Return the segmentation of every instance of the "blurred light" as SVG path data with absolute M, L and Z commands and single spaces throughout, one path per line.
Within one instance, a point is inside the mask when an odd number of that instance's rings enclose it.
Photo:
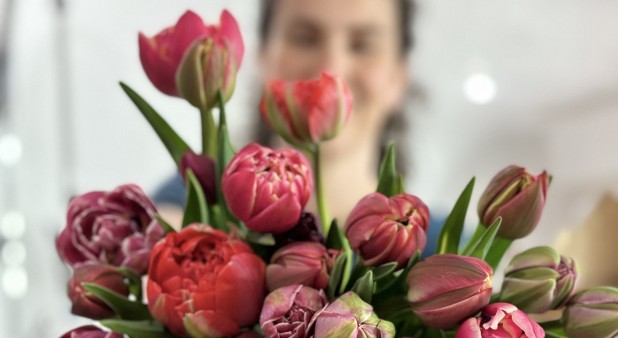
M 486 104 L 492 101 L 495 97 L 497 89 L 495 82 L 489 75 L 481 73 L 477 73 L 469 76 L 466 80 L 464 84 L 464 92 L 467 98 L 472 102 L 478 104 Z
M 10 267 L 5 269 L 2 275 L 2 289 L 5 294 L 10 298 L 17 299 L 23 297 L 27 293 L 28 285 L 28 277 L 25 269 L 21 267 Z
M 6 134 L 0 138 L 0 163 L 7 166 L 11 166 L 17 164 L 21 158 L 22 154 L 22 145 L 21 141 L 17 135 L 13 134 Z
M 9 239 L 20 239 L 24 235 L 26 228 L 26 222 L 23 214 L 17 211 L 7 211 L 0 220 L 0 233 L 4 238 Z
M 24 264 L 26 257 L 26 248 L 23 242 L 19 241 L 9 241 L 3 245 L 1 254 L 4 265 L 10 267 L 18 267 Z

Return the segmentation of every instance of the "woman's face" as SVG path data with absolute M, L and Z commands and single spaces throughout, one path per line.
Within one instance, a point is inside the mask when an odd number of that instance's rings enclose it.
M 406 62 L 401 53 L 401 28 L 398 4 L 396 0 L 281 0 L 276 2 L 270 29 L 270 34 L 261 51 L 261 60 L 265 77 L 283 79 L 289 81 L 316 78 L 323 69 L 345 78 L 352 91 L 354 99 L 354 112 L 348 124 L 334 142 L 329 142 L 326 150 L 330 153 L 348 150 L 358 144 L 360 139 L 376 141 L 390 113 L 399 106 L 407 84 Z

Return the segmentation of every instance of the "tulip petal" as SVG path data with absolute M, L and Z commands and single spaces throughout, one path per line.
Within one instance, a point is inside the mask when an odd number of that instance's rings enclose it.
M 210 310 L 202 310 L 193 314 L 189 313 L 184 316 L 184 324 L 185 328 L 190 335 L 195 338 L 214 338 L 231 336 L 239 332 L 239 328 L 238 325 L 228 318 Z
M 229 45 L 235 59 L 236 67 L 240 69 L 244 55 L 244 45 L 242 36 L 241 31 L 235 18 L 226 10 L 221 13 L 220 20 L 220 33 L 222 37 L 226 39 Z

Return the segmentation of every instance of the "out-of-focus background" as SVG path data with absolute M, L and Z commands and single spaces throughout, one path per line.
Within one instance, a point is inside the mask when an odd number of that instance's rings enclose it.
M 54 250 L 54 238 L 64 224 L 65 207 L 70 196 L 95 189 L 110 189 L 122 183 L 135 182 L 151 193 L 175 169 L 155 135 L 117 85 L 122 79 L 143 94 L 193 144 L 198 144 L 198 115 L 184 101 L 163 96 L 151 85 L 142 70 L 138 57 L 137 34 L 140 30 L 150 35 L 173 23 L 189 7 L 212 23 L 225 6 L 239 19 L 248 49 L 228 115 L 237 146 L 250 140 L 245 136 L 257 115 L 256 104 L 259 97 L 256 58 L 258 1 L 236 0 L 163 1 L 139 0 L 2 0 L 0 10 L 0 337 L 54 337 L 84 321 L 70 315 L 64 288 L 70 272 L 60 262 Z M 446 213 L 471 176 L 477 176 L 476 199 L 493 174 L 510 162 L 528 167 L 535 173 L 546 167 L 554 176 L 542 225 L 522 246 L 554 242 L 561 231 L 577 228 L 605 195 L 618 192 L 618 1 L 546 0 L 420 0 L 417 24 L 418 47 L 413 55 L 412 75 L 423 100 L 410 99 L 408 112 L 411 117 L 409 144 L 412 171 L 408 174 L 408 189 L 425 199 L 435 213 Z M 473 226 L 476 215 L 472 207 L 469 220 Z

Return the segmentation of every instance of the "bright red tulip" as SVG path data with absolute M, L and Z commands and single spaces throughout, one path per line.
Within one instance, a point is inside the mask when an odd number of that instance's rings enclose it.
M 272 338 L 289 337 L 292 338 L 304 338 L 312 336 L 316 316 L 328 303 L 326 296 L 322 290 L 318 290 L 302 285 L 291 285 L 277 289 L 266 297 L 260 318 L 260 325 L 266 338 Z
M 81 326 L 63 334 L 60 338 L 123 338 L 123 335 L 117 333 L 104 331 L 93 325 L 88 325 L 86 326 Z
M 123 185 L 110 192 L 97 191 L 78 196 L 70 202 L 67 213 L 67 224 L 56 240 L 56 248 L 62 260 L 71 266 L 88 261 L 94 261 L 115 266 L 127 267 L 141 275 L 146 273 L 152 247 L 163 235 L 163 229 L 156 219 L 157 212 L 155 206 L 140 188 L 134 185 Z
M 190 47 L 200 38 L 208 37 L 220 42 L 224 41 L 230 53 L 233 57 L 237 68 L 240 67 L 244 53 L 244 45 L 238 24 L 232 15 L 227 10 L 221 13 L 219 25 L 205 25 L 202 19 L 195 12 L 187 11 L 180 18 L 175 26 L 167 28 L 150 38 L 141 33 L 139 35 L 139 46 L 141 63 L 149 79 L 163 93 L 174 96 L 179 96 L 176 84 L 176 75 L 181 61 Z
M 544 171 L 537 176 L 530 175 L 524 168 L 511 165 L 501 171 L 493 178 L 480 198 L 478 206 L 478 213 L 482 223 L 486 226 L 491 225 L 497 217 L 502 217 L 502 224 L 497 235 L 509 239 L 518 239 L 529 235 L 536 227 L 541 217 L 544 208 L 549 182 L 549 175 Z
M 352 211 L 346 223 L 345 232 L 351 246 L 362 258 L 365 266 L 376 266 L 392 262 L 397 262 L 399 267 L 403 267 L 410 258 L 418 251 L 424 250 L 426 243 L 426 231 L 429 225 L 429 211 L 427 207 L 418 197 L 407 194 L 401 194 L 389 198 L 379 193 L 372 193 L 361 200 Z
M 313 181 L 311 169 L 309 163 L 303 154 L 294 149 L 273 150 L 254 143 L 247 146 L 234 156 L 225 170 L 222 179 L 222 190 L 227 204 L 232 213 L 250 229 L 257 232 L 281 233 L 289 230 L 297 224 L 313 190 Z
M 331 271 L 334 266 L 335 260 L 340 252 L 332 249 L 327 249 L 324 245 L 314 242 L 297 242 L 285 246 L 276 251 L 266 269 L 266 278 L 268 289 L 272 291 L 288 285 L 300 284 L 318 289 L 327 289 Z
M 124 282 L 125 277 L 120 273 L 116 267 L 95 262 L 88 262 L 74 266 L 73 276 L 69 282 L 68 287 L 68 296 L 72 303 L 72 307 L 71 311 L 73 314 L 97 320 L 109 318 L 115 315 L 115 312 L 104 302 L 94 295 L 90 293 L 83 288 L 82 283 L 89 283 L 99 285 L 124 296 L 128 296 L 129 292 L 128 286 Z
M 147 290 L 148 306 L 153 316 L 162 323 L 174 334 L 179 336 L 214 337 L 230 336 L 239 333 L 241 328 L 253 325 L 257 322 L 264 296 L 264 277 L 265 263 L 255 255 L 247 244 L 239 240 L 231 238 L 225 233 L 202 224 L 194 224 L 186 227 L 179 233 L 168 233 L 164 240 L 158 243 L 153 250 L 148 275 Z
M 320 78 L 306 81 L 288 82 L 279 80 L 271 81 L 267 86 L 261 105 L 261 112 L 264 119 L 274 131 L 290 143 L 296 145 L 302 145 L 313 144 L 334 138 L 338 133 L 350 116 L 352 111 L 352 99 L 349 89 L 343 80 L 324 71 Z
M 519 310 L 513 305 L 506 303 L 495 303 L 484 308 L 480 317 L 476 318 L 470 318 L 464 322 L 455 334 L 455 338 L 545 338 L 545 333 L 542 327 L 527 316 L 523 311 Z
M 491 266 L 481 259 L 451 254 L 431 256 L 413 266 L 409 273 L 408 278 L 409 291 L 407 297 L 413 311 L 428 327 L 445 329 L 453 327 L 467 318 L 475 314 L 488 304 L 491 296 L 493 273 Z

